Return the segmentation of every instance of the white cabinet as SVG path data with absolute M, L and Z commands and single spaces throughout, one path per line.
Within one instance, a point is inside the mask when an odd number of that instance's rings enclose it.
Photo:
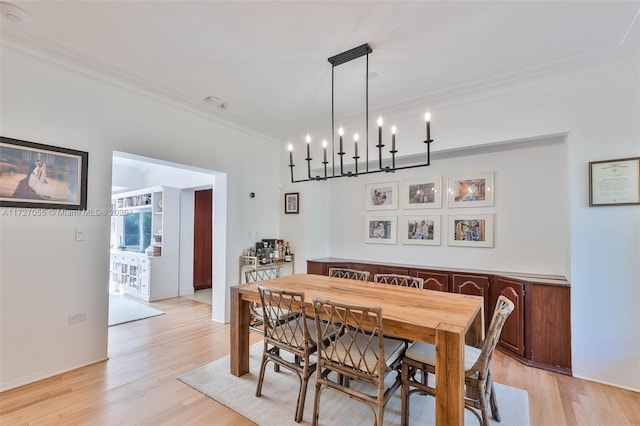
M 116 214 L 112 217 L 111 240 L 111 289 L 120 290 L 129 295 L 148 301 L 154 301 L 178 296 L 179 262 L 179 234 L 180 190 L 176 188 L 164 187 L 156 187 L 113 195 L 113 207 Z

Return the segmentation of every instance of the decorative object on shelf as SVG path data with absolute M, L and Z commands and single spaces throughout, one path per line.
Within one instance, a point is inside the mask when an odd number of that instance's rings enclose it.
M 448 246 L 454 246 L 481 247 L 493 247 L 493 228 L 494 226 L 492 214 L 479 214 L 475 215 L 449 215 L 448 222 Z
M 589 162 L 589 206 L 598 206 L 629 205 L 640 204 L 640 157 Z
M 86 210 L 87 202 L 87 179 L 88 157 L 87 152 L 47 145 L 15 139 L 0 137 L 0 189 L 0 206 L 9 207 L 80 210 Z
M 493 206 L 494 202 L 494 173 L 480 173 L 461 176 L 452 176 L 448 178 L 448 207 L 484 207 Z
M 404 181 L 404 188 L 402 197 L 404 209 L 440 208 L 441 208 L 441 177 L 430 177 L 417 180 Z
M 350 177 L 365 174 L 384 172 L 394 172 L 398 170 L 430 166 L 430 146 L 432 142 L 430 131 L 431 114 L 427 111 L 424 116 L 426 127 L 426 137 L 423 142 L 426 146 L 426 161 L 422 163 L 398 167 L 396 165 L 396 136 L 397 130 L 394 124 L 390 129 L 391 146 L 389 151 L 391 158 L 384 161 L 388 165 L 383 165 L 383 150 L 385 146 L 383 142 L 383 120 L 381 116 L 377 119 L 378 131 L 378 143 L 374 145 L 377 149 L 378 167 L 370 170 L 369 159 L 369 55 L 373 50 L 368 44 L 364 44 L 329 58 L 328 60 L 332 67 L 331 106 L 331 161 L 328 161 L 327 149 L 328 145 L 326 140 L 322 141 L 323 153 L 323 175 L 317 175 L 312 177 L 310 147 L 312 138 L 308 133 L 305 139 L 306 145 L 307 179 L 294 179 L 293 143 L 288 145 L 289 153 L 289 165 L 292 183 L 324 180 L 346 176 Z M 341 126 L 338 130 L 339 142 L 337 155 L 339 156 L 339 170 L 336 170 L 335 157 L 335 135 L 334 88 L 334 75 L 335 67 L 361 57 L 366 56 L 365 85 L 365 107 L 364 140 L 365 168 L 363 172 L 358 170 L 359 155 L 358 144 L 360 137 L 356 131 L 353 135 L 353 149 L 354 171 L 345 172 L 344 165 L 345 146 L 343 142 L 344 130 Z M 331 162 L 331 171 L 329 174 L 327 166 Z
M 385 182 L 383 183 L 365 184 L 365 210 L 394 210 L 398 208 L 398 182 Z
M 284 214 L 299 214 L 299 193 L 285 193 L 284 202 L 285 202 L 284 209 Z
M 397 222 L 397 218 L 394 216 L 380 216 L 382 217 L 367 216 L 365 219 L 365 243 L 392 244 L 396 244 Z
M 402 216 L 400 225 L 401 231 L 401 240 L 403 244 L 430 245 L 440 245 L 441 241 L 441 217 L 438 215 L 422 215 L 420 216 Z

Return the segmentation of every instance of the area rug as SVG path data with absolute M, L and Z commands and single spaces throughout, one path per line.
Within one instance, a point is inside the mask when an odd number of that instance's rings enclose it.
M 299 383 L 295 374 L 282 368 L 278 374 L 273 371 L 273 364 L 269 362 L 264 381 L 262 396 L 256 398 L 255 393 L 262 351 L 262 343 L 257 343 L 250 347 L 250 373 L 238 378 L 229 373 L 229 357 L 227 356 L 184 374 L 177 379 L 262 426 L 298 425 L 294 422 L 295 407 Z M 371 410 L 364 404 L 331 390 L 324 390 L 321 395 L 319 425 L 373 425 L 373 415 Z M 524 390 L 495 383 L 495 387 L 501 416 L 500 424 L 491 419 L 490 425 L 498 426 L 526 426 L 530 425 L 528 395 Z M 411 397 L 410 414 L 410 424 L 435 424 L 434 398 L 415 394 Z M 401 404 L 400 388 L 387 404 L 384 420 L 384 425 L 400 425 Z M 315 381 L 315 375 L 309 382 L 302 425 L 310 424 L 313 412 Z M 465 425 L 478 426 L 478 420 L 465 409 Z
M 165 314 L 162 311 L 134 301 L 129 299 L 122 295 L 110 295 L 109 300 L 109 316 L 108 325 L 111 326 L 147 318 Z

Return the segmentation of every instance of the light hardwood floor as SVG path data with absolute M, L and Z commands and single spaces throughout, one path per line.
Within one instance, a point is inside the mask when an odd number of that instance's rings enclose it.
M 0 425 L 249 425 L 253 423 L 177 380 L 177 376 L 225 355 L 229 352 L 229 326 L 218 324 L 210 320 L 212 306 L 184 298 L 176 298 L 149 304 L 164 311 L 165 315 L 109 328 L 109 360 L 15 389 L 0 394 Z M 568 377 L 525 366 L 497 351 L 491 364 L 495 381 L 528 390 L 529 394 L 531 425 L 640 425 L 640 394 L 596 383 Z M 256 335 L 252 339 L 259 342 L 260 336 Z

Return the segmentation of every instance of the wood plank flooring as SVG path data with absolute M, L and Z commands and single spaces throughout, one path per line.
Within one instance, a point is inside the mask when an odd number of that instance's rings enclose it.
M 249 425 L 253 423 L 220 404 L 176 380 L 179 375 L 228 354 L 229 348 L 229 326 L 211 322 L 211 306 L 184 298 L 175 298 L 149 304 L 164 311 L 165 315 L 116 326 L 109 328 L 109 360 L 82 368 L 0 394 L 0 425 Z M 525 366 L 497 351 L 491 364 L 495 381 L 528 390 L 529 394 L 531 422 L 532 426 L 565 425 L 640 425 L 640 394 L 596 383 L 573 378 Z M 253 335 L 252 341 L 259 341 L 261 336 Z

